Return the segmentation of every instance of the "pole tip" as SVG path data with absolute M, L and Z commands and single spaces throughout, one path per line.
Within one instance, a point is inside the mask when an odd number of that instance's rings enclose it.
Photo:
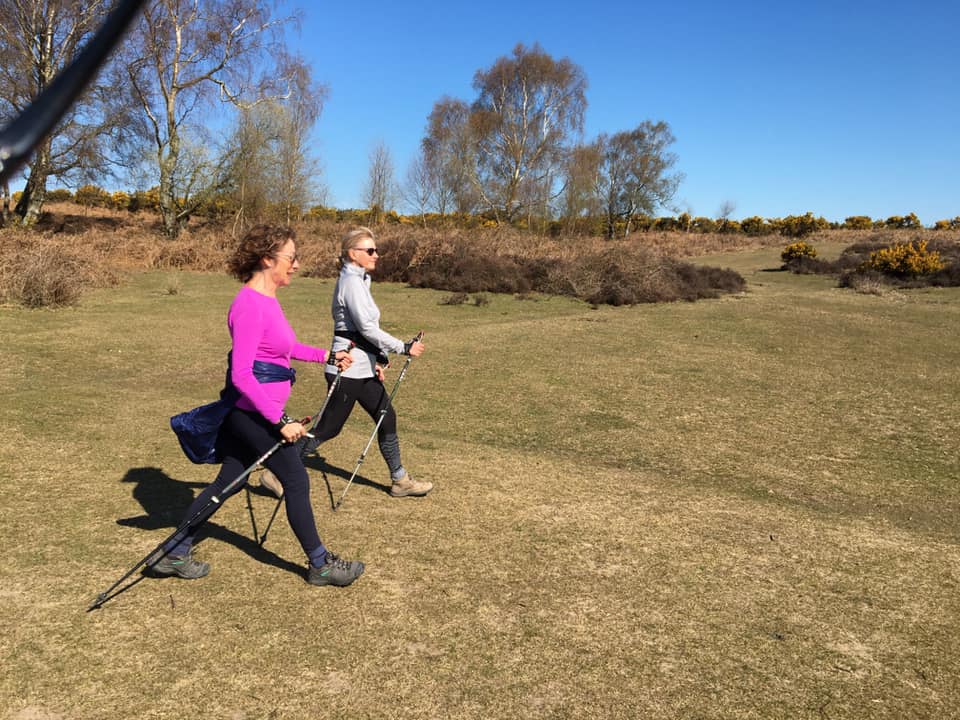
M 87 612 L 89 612 L 100 608 L 107 598 L 105 593 L 100 593 L 97 597 L 92 604 L 88 607 Z

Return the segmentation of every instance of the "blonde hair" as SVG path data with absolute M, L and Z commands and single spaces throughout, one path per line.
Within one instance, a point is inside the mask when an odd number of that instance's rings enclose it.
M 363 226 L 358 227 L 349 231 L 343 236 L 341 244 L 341 252 L 340 261 L 341 265 L 348 260 L 348 251 L 357 247 L 362 240 L 368 238 L 375 241 L 376 237 L 373 231 L 367 227 Z

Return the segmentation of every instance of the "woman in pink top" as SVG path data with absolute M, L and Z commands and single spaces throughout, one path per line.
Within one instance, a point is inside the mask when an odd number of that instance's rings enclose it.
M 187 518 L 203 511 L 212 496 L 221 494 L 226 486 L 281 439 L 285 443 L 263 463 L 281 482 L 288 520 L 309 560 L 308 582 L 315 585 L 350 585 L 364 570 L 363 562 L 344 560 L 326 549 L 317 531 L 309 495 L 309 478 L 295 443 L 307 433 L 303 425 L 283 413 L 295 374 L 289 360 L 323 363 L 328 360 L 328 351 L 299 343 L 276 298 L 277 289 L 287 286 L 299 266 L 293 229 L 262 225 L 250 229 L 227 264 L 231 273 L 244 283 L 228 311 L 228 325 L 232 340 L 230 380 L 241 396 L 221 427 L 217 440 L 217 455 L 224 460 L 216 480 L 197 497 L 186 513 Z M 218 506 L 212 502 L 210 510 L 180 535 L 174 536 L 166 548 L 167 554 L 151 567 L 155 573 L 190 579 L 202 578 L 210 571 L 210 564 L 193 558 L 192 548 L 197 531 Z M 340 351 L 333 360 L 343 370 L 351 364 L 350 353 Z M 254 365 L 271 371 L 258 379 Z

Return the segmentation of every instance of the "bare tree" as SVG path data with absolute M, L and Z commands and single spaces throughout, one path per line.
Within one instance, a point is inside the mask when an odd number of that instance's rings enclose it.
M 490 68 L 476 72 L 473 84 L 479 95 L 473 104 L 470 121 L 476 144 L 478 188 L 486 205 L 498 220 L 512 221 L 533 202 L 540 202 L 554 191 L 553 182 L 559 175 L 572 137 L 581 133 L 586 105 L 586 78 L 581 68 L 568 59 L 555 60 L 537 45 L 530 48 L 518 43 L 510 57 L 500 57 Z
M 596 143 L 585 145 L 578 145 L 570 151 L 565 171 L 564 190 L 562 194 L 559 212 L 569 232 L 580 232 L 582 225 L 590 223 L 591 219 L 601 213 L 600 203 L 595 190 L 596 178 L 600 163 L 599 149 Z
M 384 143 L 380 142 L 374 147 L 369 156 L 370 163 L 368 177 L 364 190 L 364 201 L 369 209 L 373 212 L 375 222 L 379 222 L 382 213 L 392 209 L 396 184 L 394 176 L 394 166 L 390 152 Z
M 46 88 L 95 31 L 101 19 L 109 9 L 107 0 L 4 0 L 0 5 L 0 122 L 6 122 L 24 110 L 31 100 Z M 95 79 L 91 86 L 65 116 L 54 131 L 37 146 L 26 172 L 26 185 L 14 211 L 19 222 L 30 225 L 40 216 L 46 197 L 48 179 L 53 178 L 67 183 L 92 179 L 94 170 L 105 172 L 110 140 L 118 137 L 117 131 L 122 125 L 116 113 L 118 107 L 108 101 L 114 96 L 103 79 Z
M 421 216 L 422 223 L 426 227 L 426 214 L 434 203 L 437 196 L 439 184 L 437 175 L 434 168 L 427 160 L 422 150 L 411 161 L 406 172 L 405 181 L 400 189 L 401 197 L 408 207 Z
M 644 121 L 635 130 L 617 133 L 612 136 L 601 134 L 595 143 L 595 158 L 598 163 L 595 178 L 595 192 L 606 217 L 607 237 L 614 238 L 617 221 L 625 221 L 624 235 L 629 234 L 632 219 L 639 213 L 652 215 L 656 208 L 670 203 L 683 177 L 681 173 L 670 173 L 678 158 L 667 149 L 676 140 L 665 122 Z
M 736 209 L 736 203 L 731 200 L 724 200 L 718 209 L 717 214 L 718 225 L 721 232 L 730 230 L 730 219 L 733 213 Z
M 436 182 L 434 204 L 436 211 L 442 215 L 452 212 L 463 214 L 472 213 L 480 203 L 477 191 L 474 142 L 470 129 L 470 110 L 466 102 L 446 97 L 436 103 L 428 119 L 427 133 L 422 142 L 424 160 Z
M 144 8 L 142 19 L 125 45 L 127 78 L 134 98 L 142 112 L 146 132 L 152 143 L 159 180 L 160 209 L 166 236 L 175 237 L 206 195 L 216 190 L 228 180 L 218 159 L 189 152 L 194 148 L 210 148 L 213 142 L 203 135 L 204 121 L 218 101 L 243 108 L 266 98 L 285 98 L 291 92 L 292 69 L 300 62 L 287 55 L 281 33 L 284 20 L 271 19 L 267 3 L 261 0 L 150 0 Z
M 288 224 L 301 217 L 308 204 L 322 194 L 321 165 L 309 146 L 309 134 L 320 116 L 327 91 L 326 87 L 313 81 L 309 68 L 301 63 L 290 69 L 292 95 L 280 104 L 280 131 L 277 146 L 278 175 L 275 190 L 279 196 L 278 203 L 282 212 L 283 221 Z
M 279 137 L 280 131 L 277 125 L 275 115 L 267 104 L 260 104 L 242 109 L 238 114 L 237 123 L 229 142 L 231 150 L 226 171 L 230 185 L 225 193 L 229 208 L 234 214 L 234 233 L 265 217 L 268 211 L 270 197 L 269 148 Z

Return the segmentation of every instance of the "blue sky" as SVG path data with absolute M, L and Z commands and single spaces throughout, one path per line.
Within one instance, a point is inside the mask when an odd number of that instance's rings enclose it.
M 674 202 L 694 215 L 716 216 L 724 202 L 735 204 L 734 219 L 756 215 L 769 218 L 811 212 L 839 222 L 851 214 L 881 218 L 915 212 L 925 224 L 960 215 L 960 43 L 956 42 L 960 3 L 950 0 L 912 2 L 724 2 L 680 1 L 673 3 L 494 0 L 479 3 L 366 1 L 333 3 L 300 0 L 284 6 L 303 10 L 304 21 L 291 41 L 312 65 L 317 79 L 329 87 L 329 97 L 313 136 L 332 206 L 360 207 L 372 148 L 382 141 L 391 152 L 399 180 L 417 151 L 432 105 L 445 95 L 473 101 L 472 75 L 510 52 L 517 43 L 538 44 L 554 58 L 566 57 L 582 67 L 588 80 L 585 139 L 633 128 L 644 120 L 667 121 L 676 137 L 677 169 L 686 175 Z

